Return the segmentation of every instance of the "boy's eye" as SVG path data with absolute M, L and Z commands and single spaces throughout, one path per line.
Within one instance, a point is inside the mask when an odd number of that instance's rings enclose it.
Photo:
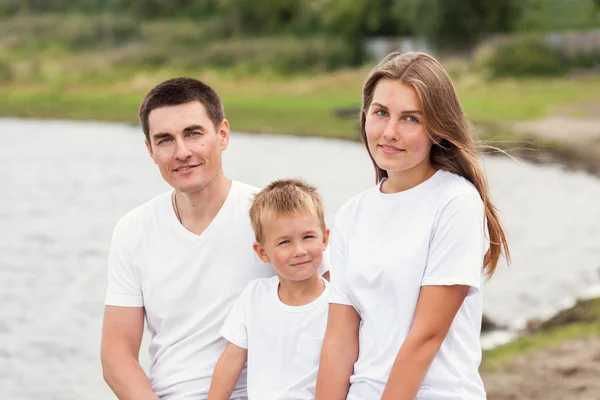
M 289 240 L 284 240 L 280 242 L 279 241 L 278 245 L 288 244 L 289 242 Z
M 316 237 L 313 235 L 307 235 L 303 238 L 306 239 L 308 239 Z

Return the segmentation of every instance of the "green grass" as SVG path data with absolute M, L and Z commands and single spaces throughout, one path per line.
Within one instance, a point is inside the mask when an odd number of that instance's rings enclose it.
M 553 347 L 564 341 L 595 336 L 600 336 L 600 297 L 585 301 L 581 301 L 571 308 L 560 312 L 554 317 L 543 324 L 539 332 L 520 338 L 512 342 L 483 353 L 482 371 L 492 371 L 504 367 L 513 357 Z
M 113 71 L 104 80 L 100 74 L 89 77 L 81 76 L 71 81 L 63 76 L 50 80 L 29 80 L 0 85 L 0 115 L 37 118 L 84 119 L 111 121 L 136 122 L 139 103 L 147 90 L 157 83 L 172 76 L 191 75 L 205 80 L 219 91 L 225 105 L 227 115 L 235 131 L 324 136 L 354 139 L 358 137 L 358 118 L 341 119 L 333 113 L 338 108 L 359 108 L 362 82 L 368 71 L 360 69 L 323 74 L 288 77 L 255 75 L 238 76 L 233 74 L 208 72 L 194 74 L 188 70 L 159 70 L 134 73 L 125 70 L 121 76 Z M 490 82 L 458 80 L 456 84 L 460 99 L 470 119 L 475 123 L 492 124 L 540 118 L 557 113 L 583 115 L 587 110 L 578 108 L 578 104 L 600 104 L 600 77 L 576 79 L 527 79 L 494 81 Z

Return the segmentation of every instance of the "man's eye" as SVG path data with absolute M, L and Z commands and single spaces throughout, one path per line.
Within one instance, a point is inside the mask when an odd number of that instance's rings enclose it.
M 163 138 L 165 139 L 161 139 L 156 143 L 160 145 L 161 144 L 162 144 L 166 143 L 172 139 L 169 138 Z
M 191 131 L 189 135 L 192 136 L 198 136 L 202 134 L 201 132 L 197 131 L 193 131 L 192 133 Z

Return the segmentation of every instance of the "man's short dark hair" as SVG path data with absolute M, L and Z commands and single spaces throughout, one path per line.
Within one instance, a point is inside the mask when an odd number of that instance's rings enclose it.
M 183 77 L 168 80 L 161 83 L 152 89 L 145 97 L 141 104 L 139 111 L 139 119 L 145 136 L 150 144 L 149 122 L 148 121 L 150 112 L 155 109 L 163 107 L 174 106 L 191 102 L 198 101 L 204 105 L 208 115 L 216 128 L 223 121 L 225 117 L 222 103 L 219 97 L 211 87 L 196 79 Z

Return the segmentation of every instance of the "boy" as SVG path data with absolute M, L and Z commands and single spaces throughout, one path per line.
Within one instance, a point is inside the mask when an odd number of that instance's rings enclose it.
M 277 277 L 257 279 L 249 283 L 238 299 L 221 330 L 221 334 L 229 343 L 217 362 L 210 387 L 208 400 L 229 399 L 246 361 L 248 365 L 247 382 L 249 400 L 295 399 L 314 399 L 317 373 L 322 342 L 326 327 L 328 304 L 328 282 L 317 274 L 329 236 L 329 231 L 325 225 L 321 198 L 314 187 L 295 180 L 279 180 L 272 183 L 256 195 L 250 210 L 250 216 L 256 239 L 253 248 L 262 262 L 271 262 Z

